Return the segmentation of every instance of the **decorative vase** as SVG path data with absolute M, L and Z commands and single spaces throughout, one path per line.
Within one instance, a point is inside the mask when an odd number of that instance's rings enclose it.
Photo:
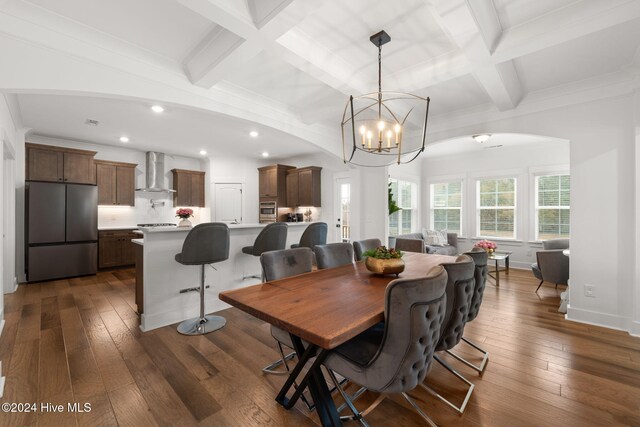
M 186 218 L 182 218 L 178 225 L 178 227 L 192 227 L 192 224 L 190 220 Z
M 368 270 L 376 274 L 383 275 L 390 274 L 394 274 L 399 275 L 405 268 L 405 262 L 400 258 L 380 259 L 371 257 L 367 257 L 365 261 L 365 265 Z

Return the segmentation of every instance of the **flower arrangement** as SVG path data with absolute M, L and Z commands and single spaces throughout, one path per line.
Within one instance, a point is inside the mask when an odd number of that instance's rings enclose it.
M 474 247 L 483 249 L 489 253 L 493 253 L 497 248 L 497 244 L 494 242 L 487 240 L 481 240 L 474 245 Z
M 379 247 L 365 251 L 363 254 L 364 257 L 370 257 L 378 259 L 397 259 L 401 258 L 404 254 L 400 251 L 393 248 L 387 249 L 386 246 L 379 246 Z
M 180 217 L 182 219 L 187 219 L 193 216 L 193 210 L 188 208 L 181 208 L 176 211 L 176 217 Z

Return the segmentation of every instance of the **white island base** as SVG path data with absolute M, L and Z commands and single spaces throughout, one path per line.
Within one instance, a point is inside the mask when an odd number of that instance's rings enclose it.
M 132 241 L 142 246 L 142 266 L 137 263 L 136 268 L 141 269 L 142 289 L 138 288 L 138 280 L 136 284 L 137 301 L 142 299 L 140 327 L 144 332 L 199 316 L 199 292 L 180 293 L 180 289 L 200 287 L 200 266 L 185 266 L 175 261 L 175 255 L 181 251 L 184 240 L 191 228 L 173 228 L 155 227 L 153 228 L 140 228 L 144 238 Z M 260 283 L 259 279 L 250 279 L 242 280 L 244 276 L 261 275 L 260 258 L 241 253 L 242 247 L 253 245 L 264 224 L 238 224 L 230 226 L 230 246 L 229 259 L 213 265 L 215 269 L 205 265 L 205 284 L 210 287 L 205 291 L 205 312 L 210 313 L 231 307 L 218 299 L 219 292 Z M 298 243 L 303 231 L 311 223 L 289 223 L 287 239 L 287 248 L 294 243 Z

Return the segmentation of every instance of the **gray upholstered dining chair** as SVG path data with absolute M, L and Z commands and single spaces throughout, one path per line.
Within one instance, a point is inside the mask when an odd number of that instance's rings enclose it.
M 449 350 L 456 346 L 461 340 L 474 293 L 475 285 L 475 265 L 473 259 L 467 255 L 461 255 L 452 263 L 446 263 L 442 264 L 448 275 L 446 290 L 446 312 L 444 321 L 441 329 L 438 343 L 436 347 L 436 352 Z M 434 359 L 457 378 L 469 387 L 462 404 L 458 407 L 447 399 L 425 384 L 421 384 L 421 387 L 433 394 L 460 414 L 463 413 L 474 389 L 474 384 L 469 381 L 436 354 L 434 354 Z
M 262 267 L 265 281 L 272 281 L 300 274 L 311 272 L 313 255 L 311 249 L 303 247 L 297 248 L 265 252 L 260 256 L 260 260 Z M 277 342 L 281 359 L 263 368 L 263 372 L 274 374 L 288 374 L 289 368 L 286 361 L 293 357 L 296 353 L 291 353 L 285 356 L 282 346 L 293 349 L 289 333 L 273 325 L 271 327 L 271 334 Z M 274 368 L 285 365 L 285 371 L 278 371 Z
M 436 425 L 407 393 L 423 382 L 430 368 L 435 347 L 438 341 L 446 310 L 446 301 L 445 290 L 447 282 L 447 274 L 442 266 L 435 266 L 426 277 L 409 279 L 396 279 L 388 284 L 385 291 L 385 322 L 366 331 L 338 347 L 329 354 L 324 362 L 330 377 L 336 386 L 354 415 L 346 418 L 357 420 L 366 426 L 364 418 L 387 394 L 400 393 L 430 426 Z M 337 381 L 334 372 L 371 391 L 382 393 L 370 407 L 361 412 L 356 409 L 351 398 Z
M 246 254 L 259 257 L 264 252 L 276 250 L 283 250 L 286 246 L 286 242 L 288 226 L 287 223 L 277 222 L 268 224 L 263 228 L 256 238 L 253 245 L 242 248 L 242 252 Z M 256 275 L 244 276 L 243 279 L 252 278 L 264 279 L 264 277 Z
M 395 249 L 397 250 L 409 252 L 425 253 L 425 245 L 424 240 L 420 239 L 403 238 L 399 237 L 395 241 Z
M 307 226 L 302 235 L 298 244 L 291 244 L 291 248 L 304 247 L 312 249 L 317 245 L 322 245 L 326 244 L 328 227 L 326 223 L 323 222 L 313 223 Z
M 470 252 L 464 254 L 471 257 L 474 261 L 475 266 L 474 273 L 475 282 L 473 295 L 466 321 L 466 323 L 473 321 L 478 315 L 483 298 L 488 272 L 488 255 L 486 251 L 480 248 L 475 248 Z M 484 355 L 483 359 L 479 366 L 472 363 L 450 350 L 447 350 L 447 353 L 478 372 L 481 376 L 483 374 L 489 357 L 489 353 L 463 335 L 461 340 Z
M 179 324 L 177 329 L 179 333 L 186 335 L 202 335 L 222 328 L 226 323 L 226 318 L 219 316 L 205 315 L 205 265 L 219 262 L 229 259 L 230 235 L 228 226 L 223 223 L 205 223 L 197 225 L 191 229 L 184 240 L 181 252 L 175 255 L 175 261 L 183 265 L 199 265 L 201 269 L 200 288 L 188 289 L 182 291 L 198 290 L 200 295 L 200 317 L 186 320 Z
M 374 249 L 382 245 L 380 239 L 373 238 L 371 239 L 367 239 L 353 242 L 353 246 L 355 255 L 355 260 L 360 262 L 363 258 L 363 253 L 369 250 Z
M 310 248 L 304 247 L 265 252 L 261 254 L 260 259 L 263 271 L 264 281 L 272 281 L 288 277 L 311 272 L 313 265 L 313 253 Z M 270 332 L 272 336 L 276 341 L 281 358 L 262 369 L 266 374 L 288 375 L 290 371 L 287 361 L 295 357 L 296 353 L 292 352 L 285 356 L 283 346 L 293 350 L 294 347 L 288 332 L 271 324 Z M 311 411 L 313 406 L 304 395 L 300 396 Z M 284 366 L 285 370 L 281 371 L 276 369 L 279 366 Z M 297 387 L 295 381 L 293 386 Z
M 349 243 L 333 243 L 331 244 L 315 246 L 313 250 L 316 256 L 317 265 L 319 269 L 333 268 L 353 263 L 354 257 L 353 246 Z

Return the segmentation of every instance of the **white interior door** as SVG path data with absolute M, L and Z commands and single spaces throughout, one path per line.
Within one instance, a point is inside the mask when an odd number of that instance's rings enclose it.
M 335 236 L 336 242 L 351 242 L 351 221 L 350 217 L 351 211 L 351 180 L 345 177 L 335 178 L 335 205 L 336 209 L 335 216 Z
M 214 220 L 217 222 L 238 223 L 242 223 L 243 192 L 242 183 L 216 183 L 214 193 L 215 200 L 214 207 Z
M 16 252 L 15 239 L 15 162 L 12 150 L 6 143 L 3 143 L 3 149 L 4 153 L 3 160 L 3 173 L 2 206 L 3 213 L 2 217 L 3 237 L 2 263 L 3 275 L 3 293 L 10 293 L 16 290 L 15 269 L 15 256 Z

